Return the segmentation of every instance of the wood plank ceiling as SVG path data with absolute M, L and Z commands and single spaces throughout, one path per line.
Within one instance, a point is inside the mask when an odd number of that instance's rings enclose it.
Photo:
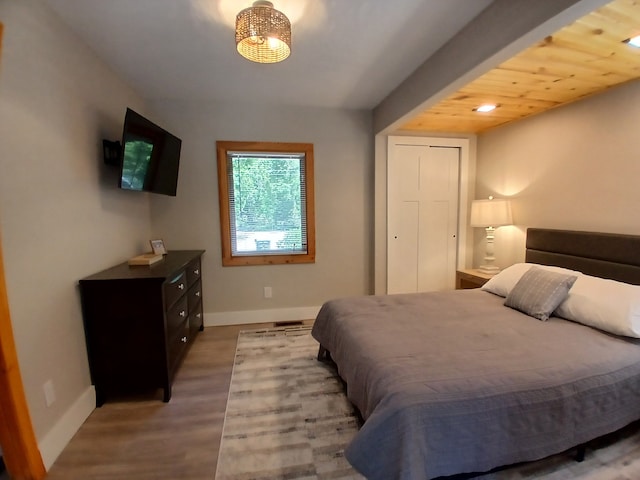
M 640 34 L 640 0 L 616 0 L 576 21 L 486 73 L 402 126 L 401 130 L 434 132 L 479 133 L 580 99 L 603 91 L 614 86 L 640 78 L 640 49 L 631 46 L 623 41 Z M 498 108 L 488 113 L 475 112 L 475 108 L 483 104 L 497 104 Z

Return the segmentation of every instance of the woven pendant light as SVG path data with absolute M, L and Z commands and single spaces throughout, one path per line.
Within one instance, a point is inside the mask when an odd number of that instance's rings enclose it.
M 281 12 L 273 8 L 273 4 L 268 1 L 259 0 L 254 2 L 252 6 L 239 12 L 236 18 L 236 45 L 238 53 L 247 59 L 259 63 L 275 63 L 285 60 L 291 53 L 291 25 L 289 19 Z

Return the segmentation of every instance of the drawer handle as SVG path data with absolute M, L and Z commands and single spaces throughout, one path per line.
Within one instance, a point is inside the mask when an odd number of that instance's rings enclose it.
M 197 313 L 196 316 L 197 318 L 201 318 L 201 313 Z
M 180 290 L 184 290 L 184 285 L 185 284 L 181 283 L 176 287 Z
M 195 269 L 194 272 L 195 275 L 199 275 L 200 273 L 199 269 Z
M 181 312 L 180 310 L 179 316 L 184 318 L 186 314 L 186 313 L 183 309 Z
M 200 291 L 196 291 L 198 292 L 195 292 L 195 296 L 198 297 L 200 297 Z
M 186 343 L 187 341 L 187 337 L 185 336 L 181 338 L 181 342 Z

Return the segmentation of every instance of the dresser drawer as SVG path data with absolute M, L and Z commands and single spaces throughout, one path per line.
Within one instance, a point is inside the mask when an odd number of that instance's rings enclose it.
M 188 300 L 187 296 L 185 296 L 177 302 L 171 309 L 167 311 L 166 315 L 167 329 L 167 338 L 170 338 L 174 336 L 175 332 L 188 317 Z
M 177 299 L 181 297 L 187 291 L 186 280 L 186 274 L 184 270 L 164 284 L 164 290 L 165 308 L 168 309 L 175 303 Z
M 199 281 L 189 289 L 188 294 L 188 305 L 190 313 L 198 304 L 201 300 L 202 296 L 201 287 L 201 282 Z
M 185 320 L 175 331 L 175 335 L 168 340 L 168 359 L 169 369 L 173 371 L 189 342 L 190 332 L 189 325 L 189 321 Z
M 200 259 L 191 263 L 186 269 L 187 281 L 188 286 L 192 285 L 200 279 L 201 275 L 201 266 Z
M 203 312 L 202 301 L 194 309 L 190 310 L 189 321 L 189 330 L 191 333 L 191 337 L 195 336 L 196 332 L 203 329 Z

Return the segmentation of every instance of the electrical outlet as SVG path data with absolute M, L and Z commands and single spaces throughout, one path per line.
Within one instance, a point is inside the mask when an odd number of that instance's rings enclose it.
M 56 396 L 54 387 L 53 382 L 52 380 L 47 380 L 43 385 L 44 394 L 45 396 L 46 406 L 48 407 L 52 405 L 56 400 Z
M 265 286 L 264 289 L 264 298 L 272 298 L 272 287 L 268 286 Z

